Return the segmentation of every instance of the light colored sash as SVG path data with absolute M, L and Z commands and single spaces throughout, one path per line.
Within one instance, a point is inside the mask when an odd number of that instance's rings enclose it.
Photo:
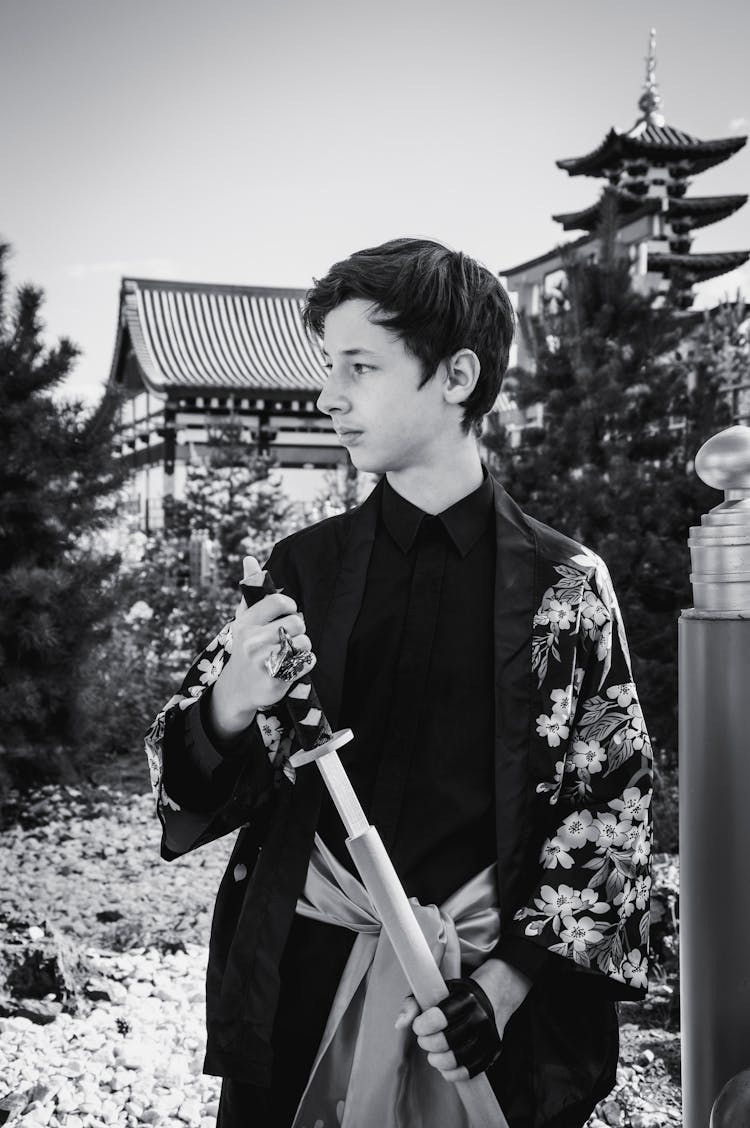
M 305 1091 L 299 1105 L 292 1128 L 470 1128 L 456 1090 L 429 1062 L 410 1029 L 394 1030 L 394 1022 L 410 989 L 363 884 L 336 859 L 317 834 L 303 892 L 295 909 L 304 916 L 345 927 L 358 933 L 339 985 Z M 419 924 L 445 979 L 454 978 L 481 965 L 497 942 L 500 925 L 495 863 L 460 888 L 440 908 L 411 899 Z

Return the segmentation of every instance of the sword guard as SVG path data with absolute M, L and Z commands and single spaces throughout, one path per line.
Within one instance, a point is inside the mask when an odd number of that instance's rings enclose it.
M 301 749 L 289 758 L 288 762 L 294 769 L 309 763 L 335 751 L 352 740 L 354 736 L 352 729 L 346 728 L 333 733 L 327 741 L 308 750 Z

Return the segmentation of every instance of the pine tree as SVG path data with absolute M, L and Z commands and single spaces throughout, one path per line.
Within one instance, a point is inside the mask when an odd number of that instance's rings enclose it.
M 78 679 L 88 647 L 106 630 L 112 579 L 118 559 L 101 548 L 99 536 L 111 520 L 122 473 L 113 455 L 112 438 L 116 403 L 107 393 L 92 412 L 78 402 L 58 402 L 51 394 L 68 377 L 79 350 L 66 338 L 47 350 L 42 343 L 42 291 L 28 284 L 19 288 L 14 299 L 9 297 L 6 263 L 10 248 L 0 245 L 0 474 L 0 715 L 3 719 L 0 774 L 22 782 L 40 771 L 71 770 L 68 756 L 76 741 L 76 700 Z
M 701 328 L 700 315 L 680 313 L 668 303 L 657 309 L 649 297 L 633 291 L 627 262 L 616 252 L 612 221 L 601 233 L 602 254 L 598 263 L 567 260 L 565 287 L 547 302 L 543 315 L 521 326 L 532 346 L 534 369 L 509 374 L 520 407 L 543 404 L 543 426 L 525 429 L 520 447 L 514 448 L 505 429 L 492 417 L 484 439 L 492 468 L 517 502 L 533 516 L 591 547 L 607 561 L 619 599 L 633 655 L 634 673 L 659 764 L 672 784 L 677 761 L 677 620 L 682 609 L 692 605 L 688 529 L 722 499 L 697 479 L 691 463 L 703 441 L 732 422 L 721 389 L 734 356 L 730 332 L 717 343 L 716 318 L 709 318 Z M 662 820 L 662 848 L 676 847 L 676 829 L 671 816 Z
M 296 524 L 294 514 L 280 482 L 271 475 L 276 463 L 261 452 L 255 442 L 246 438 L 242 421 L 233 415 L 221 425 L 210 434 L 210 446 L 189 466 L 184 500 L 172 503 L 169 512 L 169 533 L 205 534 L 212 541 L 215 564 L 215 584 L 219 587 L 236 586 L 242 574 L 242 556 L 253 555 L 265 560 L 276 541 L 291 532 Z

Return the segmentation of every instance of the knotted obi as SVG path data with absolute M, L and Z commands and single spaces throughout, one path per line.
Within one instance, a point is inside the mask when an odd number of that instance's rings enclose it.
M 340 982 L 306 1088 L 298 1106 L 294 1128 L 471 1128 L 454 1086 L 429 1064 L 411 1029 L 394 1030 L 394 1023 L 410 988 L 364 885 L 337 860 L 317 834 L 303 891 L 295 911 L 313 919 L 345 927 L 358 933 Z M 439 907 L 411 900 L 417 919 L 444 978 L 455 978 L 485 962 L 498 940 L 500 923 L 495 863 L 465 884 Z

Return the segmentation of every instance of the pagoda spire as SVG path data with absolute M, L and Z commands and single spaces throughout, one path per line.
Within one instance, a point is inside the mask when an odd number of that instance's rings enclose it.
M 644 90 L 639 100 L 638 105 L 642 113 L 641 121 L 658 126 L 665 126 L 665 120 L 661 111 L 662 101 L 659 91 L 656 76 L 656 31 L 653 27 L 650 32 L 648 54 L 646 58 L 646 77 L 644 85 Z

